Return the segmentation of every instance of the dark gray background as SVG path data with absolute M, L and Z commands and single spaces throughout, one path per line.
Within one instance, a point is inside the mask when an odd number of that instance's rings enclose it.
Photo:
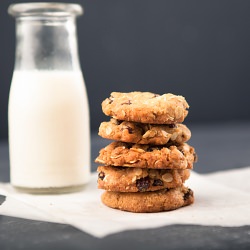
M 80 58 L 88 92 L 91 115 L 91 124 L 92 132 L 96 131 L 101 121 L 107 119 L 102 113 L 100 103 L 113 91 L 131 91 L 136 90 L 163 93 L 169 92 L 184 95 L 191 106 L 186 123 L 242 121 L 250 120 L 250 69 L 250 1 L 236 0 L 210 0 L 174 0 L 170 1 L 164 0 L 81 0 L 73 2 L 82 4 L 86 13 L 78 19 L 78 33 Z M 8 97 L 14 62 L 15 40 L 15 26 L 14 19 L 7 15 L 7 7 L 14 2 L 5 0 L 0 2 L 0 76 L 0 139 L 7 139 L 7 113 Z
M 108 96 L 111 91 L 126 91 L 139 90 L 160 93 L 171 92 L 184 95 L 191 106 L 189 115 L 185 122 L 192 124 L 192 138 L 190 143 L 195 146 L 199 159 L 194 170 L 200 173 L 206 173 L 222 170 L 242 167 L 250 164 L 249 154 L 250 124 L 250 85 L 250 14 L 250 1 L 236 0 L 172 0 L 87 0 L 85 1 L 74 1 L 82 4 L 86 10 L 84 16 L 78 19 L 79 50 L 81 62 L 88 92 L 91 111 L 92 139 L 92 162 L 106 142 L 97 137 L 96 131 L 101 121 L 107 119 L 101 112 L 101 101 Z M 175 225 L 154 229 L 131 231 L 111 235 L 102 239 L 97 239 L 66 225 L 20 219 L 12 217 L 0 216 L 0 249 L 12 249 L 131 249 L 249 249 L 249 226 L 232 228 L 214 227 L 204 227 L 196 225 Z M 14 63 L 15 35 L 14 21 L 7 13 L 7 8 L 13 1 L 1 0 L 0 5 L 0 123 L 0 139 L 7 139 L 7 110 L 9 90 Z M 9 181 L 9 168 L 8 143 L 0 141 L 0 181 Z M 96 165 L 92 164 L 92 171 L 96 171 Z

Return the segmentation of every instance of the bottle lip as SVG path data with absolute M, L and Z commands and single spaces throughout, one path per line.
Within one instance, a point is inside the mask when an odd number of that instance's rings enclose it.
M 37 2 L 33 3 L 21 3 L 11 4 L 8 9 L 8 13 L 13 16 L 15 17 L 36 16 L 36 15 L 45 16 L 59 17 L 70 16 L 75 15 L 73 16 L 78 16 L 83 14 L 83 9 L 81 5 L 73 3 L 71 4 L 67 3 L 47 2 Z

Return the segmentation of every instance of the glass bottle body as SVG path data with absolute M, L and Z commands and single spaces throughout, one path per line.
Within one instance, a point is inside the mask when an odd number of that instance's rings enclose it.
M 10 159 L 10 172 L 11 184 L 17 188 L 30 192 L 37 193 L 64 192 L 77 190 L 89 181 L 90 173 L 90 143 L 89 110 L 86 89 L 78 58 L 75 22 L 76 13 L 68 10 L 69 5 L 65 4 L 58 6 L 49 4 L 42 6 L 38 4 L 26 4 L 26 9 L 18 12 L 16 16 L 16 35 L 17 39 L 15 65 L 11 85 L 9 101 L 9 137 Z M 20 10 L 22 4 L 11 6 Z

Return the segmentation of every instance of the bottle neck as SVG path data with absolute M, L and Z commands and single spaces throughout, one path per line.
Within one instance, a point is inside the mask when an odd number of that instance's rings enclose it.
M 77 37 L 76 30 L 75 16 L 50 17 L 29 16 L 25 17 L 16 17 L 16 49 L 15 70 L 80 70 L 80 65 L 78 55 Z

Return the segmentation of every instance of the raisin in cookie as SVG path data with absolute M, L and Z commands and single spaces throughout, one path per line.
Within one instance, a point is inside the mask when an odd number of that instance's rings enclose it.
M 104 192 L 101 197 L 103 203 L 107 206 L 117 209 L 132 212 L 140 213 L 159 212 L 173 210 L 185 206 L 192 204 L 194 201 L 193 191 L 186 187 L 182 186 L 177 188 L 169 189 L 165 189 L 151 192 L 147 192 L 139 193 L 141 192 L 133 193 L 118 192 L 106 191 Z
M 123 166 L 144 168 L 163 169 L 193 169 L 193 164 L 197 158 L 194 148 L 185 143 L 178 146 L 173 145 L 171 146 L 164 145 L 164 146 L 133 144 L 115 141 L 100 150 L 99 155 L 96 159 L 95 162 L 106 165 L 119 166 Z
M 157 169 L 150 169 L 122 167 L 104 166 L 99 166 L 97 170 L 98 172 L 98 188 L 108 190 L 106 191 L 129 192 L 137 192 L 154 191 L 166 188 L 174 188 L 182 185 L 188 179 L 190 174 L 189 170 L 179 170 Z
M 102 109 L 105 114 L 119 120 L 133 121 L 135 122 L 157 124 L 166 124 L 179 123 L 183 122 L 188 113 L 189 106 L 184 97 L 179 95 L 174 95 L 170 93 L 160 95 L 148 92 L 130 92 L 128 93 L 112 92 L 109 98 L 106 98 L 102 103 Z
M 175 124 L 157 125 L 141 123 L 132 122 L 117 120 L 113 118 L 108 122 L 101 122 L 99 129 L 99 135 L 104 138 L 119 141 L 142 144 L 148 144 L 161 145 L 165 144 L 169 142 L 175 142 L 180 144 L 189 140 L 191 136 L 190 130 L 183 124 Z

